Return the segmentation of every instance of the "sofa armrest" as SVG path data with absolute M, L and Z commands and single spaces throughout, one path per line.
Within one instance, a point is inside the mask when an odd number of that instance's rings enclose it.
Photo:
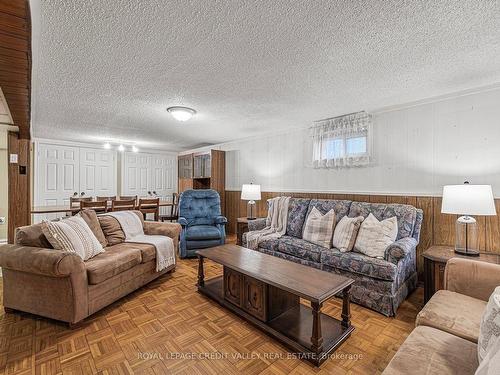
M 417 240 L 411 237 L 406 237 L 398 240 L 390 245 L 386 248 L 384 258 L 388 261 L 396 264 L 402 259 L 408 256 L 408 255 L 416 252 Z
M 465 295 L 485 301 L 488 301 L 495 288 L 500 285 L 500 265 L 474 260 L 459 258 L 451 258 L 446 265 L 444 279 L 444 289 Z
M 2 245 L 0 248 L 0 267 L 7 269 L 29 273 L 57 277 L 63 277 L 85 270 L 84 262 L 79 256 L 74 253 L 51 249 L 24 246 L 20 245 Z
M 257 218 L 259 219 L 249 220 L 248 221 L 248 230 L 251 231 L 260 230 L 265 228 L 266 226 L 266 218 Z
M 147 235 L 161 235 L 169 237 L 173 239 L 174 243 L 175 249 L 178 249 L 179 236 L 181 231 L 181 225 L 177 223 L 160 222 L 144 221 L 144 233 Z
M 188 223 L 187 219 L 183 217 L 179 217 L 177 221 L 179 225 L 180 224 L 183 227 L 188 225 Z
M 215 218 L 214 220 L 215 224 L 220 224 L 224 225 L 227 224 L 228 221 L 227 218 L 221 215 L 216 217 Z

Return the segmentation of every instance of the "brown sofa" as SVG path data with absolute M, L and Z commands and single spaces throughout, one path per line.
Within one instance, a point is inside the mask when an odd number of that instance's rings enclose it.
M 474 374 L 478 366 L 478 354 L 477 345 L 481 320 L 489 298 L 495 288 L 500 285 L 500 265 L 459 258 L 453 258 L 448 261 L 445 271 L 445 289 L 436 292 L 418 315 L 416 319 L 416 327 L 399 349 L 383 373 L 387 375 L 404 374 Z
M 105 252 L 94 257 L 85 262 L 76 254 L 53 249 L 45 237 L 39 224 L 18 228 L 16 232 L 15 244 L 0 246 L 0 264 L 3 274 L 3 303 L 6 311 L 18 310 L 66 322 L 71 326 L 160 276 L 175 269 L 175 265 L 156 273 L 156 250 L 154 245 L 124 242 L 125 236 L 117 220 L 109 216 L 97 218 L 94 212 L 94 228 L 89 224 L 94 233 L 99 232 L 96 236 L 105 247 Z M 163 235 L 173 238 L 176 252 L 181 226 L 175 223 L 143 222 L 145 234 Z M 142 213 L 137 215 L 142 219 Z

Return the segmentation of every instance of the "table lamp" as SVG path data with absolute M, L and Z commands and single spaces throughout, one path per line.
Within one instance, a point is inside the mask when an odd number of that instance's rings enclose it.
M 252 184 L 242 184 L 241 200 L 248 200 L 247 209 L 247 219 L 252 220 L 256 219 L 255 212 L 255 208 L 256 204 L 255 201 L 261 199 L 261 194 L 260 185 L 256 185 Z
M 491 185 L 473 185 L 466 181 L 463 185 L 448 185 L 443 187 L 443 195 L 441 212 L 445 214 L 453 214 L 464 215 L 457 218 L 456 225 L 455 252 L 462 255 L 479 256 L 478 231 L 478 226 L 476 220 L 470 215 L 481 216 L 496 216 L 496 211 Z

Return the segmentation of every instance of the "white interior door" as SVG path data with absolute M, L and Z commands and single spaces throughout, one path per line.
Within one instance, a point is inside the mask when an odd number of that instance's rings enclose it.
M 177 160 L 176 156 L 172 155 L 153 154 L 151 157 L 151 181 L 150 190 L 154 192 L 163 199 L 171 198 L 172 193 L 176 191 L 177 171 Z
M 115 196 L 117 191 L 116 151 L 93 148 L 80 148 L 80 193 L 84 192 L 86 196 Z
M 40 143 L 38 148 L 36 164 L 37 174 L 37 179 L 35 195 L 35 205 L 44 206 L 65 205 L 69 204 L 69 199 L 75 192 L 79 192 L 80 183 L 79 180 L 79 148 L 77 147 L 47 144 Z M 37 222 L 43 218 L 52 219 L 63 214 L 55 214 L 53 215 L 38 215 L 35 219 Z
M 147 197 L 149 191 L 151 174 L 150 161 L 150 155 L 145 153 L 140 153 L 124 152 L 122 158 L 122 195 L 136 195 L 140 197 Z

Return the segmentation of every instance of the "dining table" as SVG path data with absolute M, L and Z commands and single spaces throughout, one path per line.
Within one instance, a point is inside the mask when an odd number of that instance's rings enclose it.
M 30 213 L 33 214 L 45 214 L 60 213 L 69 212 L 76 213 L 80 211 L 80 207 L 76 205 L 72 206 L 68 205 L 48 205 L 46 206 L 32 206 Z M 159 207 L 170 207 L 174 204 L 170 201 L 159 201 Z M 109 208 L 111 208 L 111 204 L 109 204 Z

